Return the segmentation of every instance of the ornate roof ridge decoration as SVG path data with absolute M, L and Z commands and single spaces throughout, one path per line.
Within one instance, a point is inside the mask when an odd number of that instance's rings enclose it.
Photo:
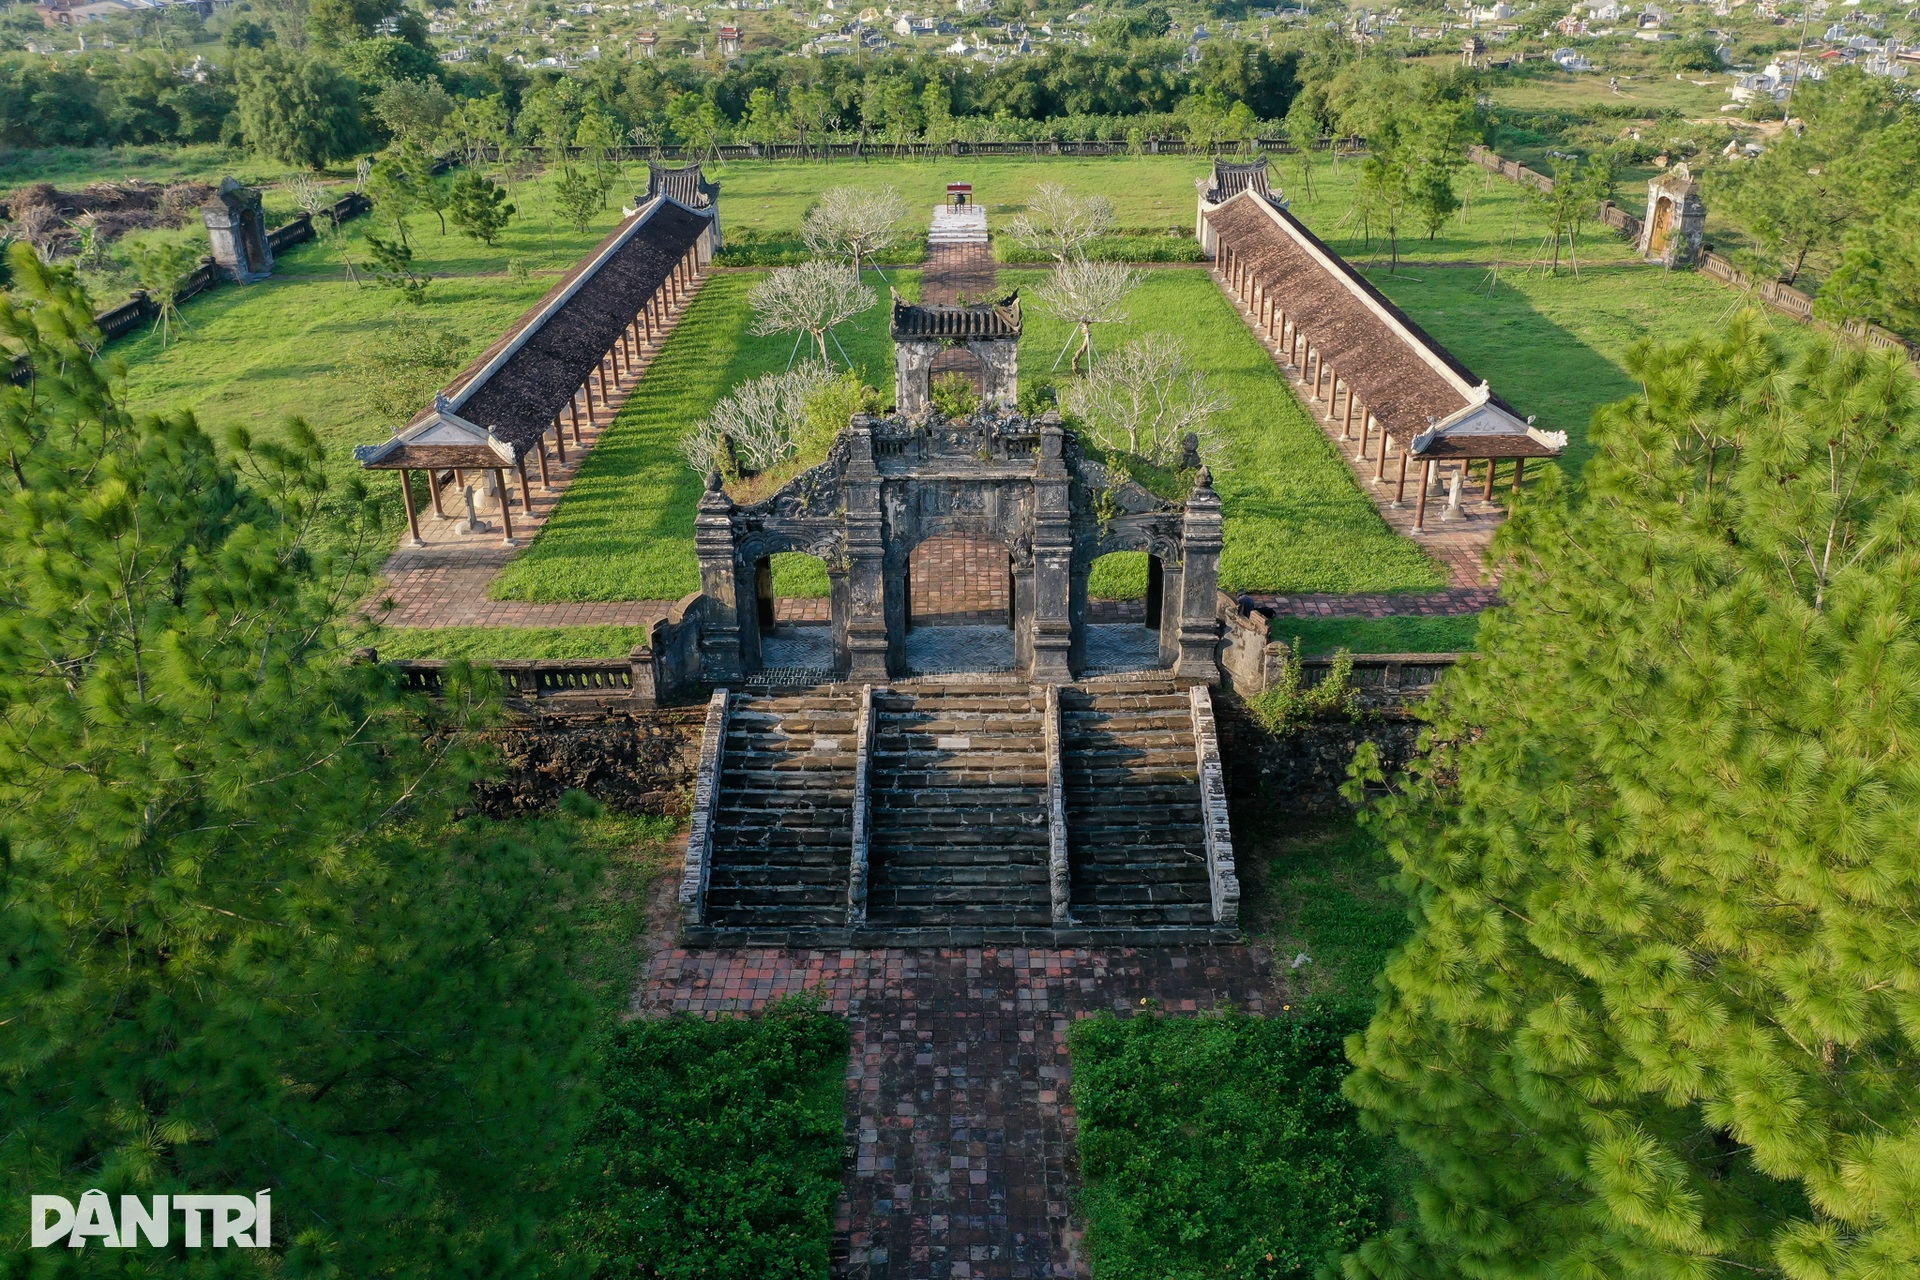
M 1233 162 L 1218 157 L 1214 158 L 1212 175 L 1195 180 L 1208 204 L 1219 204 L 1248 190 L 1268 199 L 1274 198 L 1269 183 L 1269 159 L 1263 155 L 1253 161 L 1245 162 Z
M 354 459 L 365 469 L 398 469 L 431 465 L 463 465 L 467 467 L 509 467 L 517 461 L 514 449 L 494 432 L 455 413 L 445 395 L 437 395 L 435 405 L 381 444 L 354 446 Z M 448 461 L 436 464 L 434 459 L 444 456 Z
M 1022 316 L 1018 288 L 998 300 L 964 305 L 907 303 L 897 292 L 893 292 L 890 330 L 893 341 L 972 341 L 1019 340 L 1022 330 Z
M 704 212 L 716 206 L 720 185 L 705 178 L 701 165 L 698 161 L 682 166 L 667 166 L 649 159 L 648 200 L 663 196 L 694 212 Z
M 1349 385 L 1359 385 L 1361 399 L 1382 425 L 1418 455 L 1435 450 L 1442 439 L 1474 438 L 1472 457 L 1555 454 L 1565 447 L 1566 433 L 1541 431 L 1523 417 L 1279 203 L 1246 190 L 1202 214 L 1227 250 L 1251 264 L 1255 278 L 1300 324 L 1307 337 Z M 1489 437 L 1504 437 L 1506 444 L 1490 446 Z M 1444 451 L 1464 455 L 1462 445 Z

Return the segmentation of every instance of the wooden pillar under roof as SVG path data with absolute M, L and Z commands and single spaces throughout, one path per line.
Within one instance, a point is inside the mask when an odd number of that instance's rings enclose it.
M 533 508 L 529 481 L 524 453 L 516 459 L 515 468 L 518 474 L 523 504 L 523 508 L 531 519 Z M 502 503 L 503 511 L 507 503 L 503 493 Z
M 1428 491 L 1431 487 L 1434 473 L 1434 462 L 1429 458 L 1423 464 L 1423 473 L 1418 494 L 1415 521 L 1413 528 L 1415 532 L 1424 532 L 1424 525 L 1428 496 Z
M 1384 474 L 1385 462 L 1389 451 L 1393 448 L 1394 442 L 1392 435 L 1383 427 L 1380 446 L 1373 480 L 1376 485 L 1384 481 Z
M 1489 457 L 1486 461 L 1487 469 L 1483 497 L 1483 501 L 1491 502 L 1494 495 L 1495 480 L 1497 467 L 1497 459 Z
M 1400 454 L 1395 498 L 1392 504 L 1393 509 L 1403 509 L 1405 505 L 1404 498 L 1404 492 L 1407 475 L 1409 450 L 1403 449 Z
M 446 518 L 442 503 L 441 489 L 438 478 L 439 473 L 438 469 L 428 469 L 426 473 L 428 477 L 431 503 L 436 517 L 442 519 Z
M 552 487 L 550 478 L 543 434 L 536 444 L 539 471 L 541 483 L 544 491 L 551 492 Z
M 1513 491 L 1518 492 L 1521 488 L 1525 457 L 1516 457 L 1513 484 Z
M 399 471 L 404 505 L 411 535 L 411 542 L 414 547 L 421 547 L 425 545 L 420 532 L 414 495 L 411 486 L 411 470 L 402 467 Z
M 568 465 L 565 449 L 564 426 L 556 413 L 552 426 L 556 446 L 556 450 L 559 464 L 564 468 Z
M 504 545 L 516 545 L 510 511 L 510 503 L 504 468 L 492 468 L 495 481 L 503 527 Z

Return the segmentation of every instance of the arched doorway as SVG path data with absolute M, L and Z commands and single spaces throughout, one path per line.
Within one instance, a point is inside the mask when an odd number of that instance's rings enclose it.
M 974 353 L 962 345 L 944 348 L 933 362 L 930 375 L 931 394 L 938 396 L 946 385 L 954 379 L 964 379 L 976 403 L 986 394 L 987 372 L 984 362 Z
M 1085 677 L 1158 669 L 1163 665 L 1161 638 L 1165 577 L 1160 558 L 1144 551 L 1116 551 L 1097 557 L 1088 570 L 1085 637 L 1076 668 Z
M 826 563 L 816 556 L 801 552 L 783 552 L 761 557 L 754 566 L 754 605 L 761 650 L 760 684 L 813 684 L 845 671 L 845 656 L 836 653 L 832 617 L 830 580 Z
M 1653 223 L 1648 242 L 1648 251 L 1651 255 L 1659 256 L 1665 253 L 1672 227 L 1673 211 L 1673 201 L 1663 195 L 1657 202 L 1654 210 Z
M 919 675 L 1016 670 L 1013 560 L 1006 546 L 996 540 L 963 533 L 945 533 L 926 538 L 913 548 L 906 561 L 905 653 L 908 670 Z

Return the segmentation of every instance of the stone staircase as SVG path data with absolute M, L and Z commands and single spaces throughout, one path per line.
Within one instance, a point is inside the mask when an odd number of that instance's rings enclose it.
M 976 926 L 1050 926 L 1047 762 L 1043 737 L 1044 695 L 1031 690 L 935 686 L 913 691 L 875 691 L 877 720 L 873 754 L 873 825 L 869 856 L 868 925 L 873 927 Z
M 1188 696 L 1174 691 L 1097 691 L 1091 689 L 1061 691 L 1063 777 L 1070 856 L 1071 916 L 1084 926 L 1133 928 L 1208 925 L 1212 916 L 1197 760 Z
M 792 929 L 842 926 L 846 922 L 853 805 L 857 706 L 844 695 L 813 691 L 793 696 L 736 696 L 727 723 L 712 832 L 714 851 L 706 898 L 709 924 L 718 929 Z
M 1238 936 L 1232 909 L 1216 920 L 1207 823 L 1212 820 L 1224 884 L 1233 880 L 1217 767 L 1209 765 L 1216 804 L 1205 803 L 1194 697 L 1186 688 L 1158 675 L 1050 688 L 1006 681 L 919 679 L 866 690 L 837 685 L 784 696 L 717 694 L 710 712 L 682 903 L 688 945 L 1131 945 L 1218 940 Z

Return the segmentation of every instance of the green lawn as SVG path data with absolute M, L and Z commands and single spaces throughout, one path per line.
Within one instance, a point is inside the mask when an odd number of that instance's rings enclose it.
M 1151 270 L 1130 303 L 1132 322 L 1097 333 L 1098 344 L 1109 350 L 1136 335 L 1152 332 L 1177 334 L 1228 406 L 1215 425 L 1226 442 L 1225 455 L 1211 460 L 1226 519 L 1226 543 L 1221 562 L 1221 586 L 1228 591 L 1371 591 L 1415 589 L 1442 585 L 1442 571 L 1412 542 L 1393 533 L 1352 480 L 1341 458 L 1283 381 L 1269 356 L 1206 272 L 1188 269 Z M 1049 371 L 1068 334 L 1060 321 L 1029 307 L 1021 349 L 1022 380 L 1026 384 L 1059 377 Z M 1032 286 L 1044 278 L 1040 272 L 1008 270 L 999 277 L 1008 285 Z
M 1255 809 L 1265 821 L 1240 824 L 1236 861 L 1243 881 L 1243 920 L 1248 930 L 1287 965 L 1289 989 L 1295 997 L 1346 1002 L 1372 1000 L 1374 978 L 1410 929 L 1405 899 L 1387 882 L 1395 867 L 1376 838 L 1359 827 L 1351 817 L 1305 821 Z
M 1310 656 L 1330 653 L 1343 648 L 1355 654 L 1460 652 L 1474 650 L 1480 617 L 1477 613 L 1457 616 L 1392 616 L 1381 618 L 1275 618 L 1270 625 L 1271 638 L 1291 646 L 1297 639 L 1302 653 Z

